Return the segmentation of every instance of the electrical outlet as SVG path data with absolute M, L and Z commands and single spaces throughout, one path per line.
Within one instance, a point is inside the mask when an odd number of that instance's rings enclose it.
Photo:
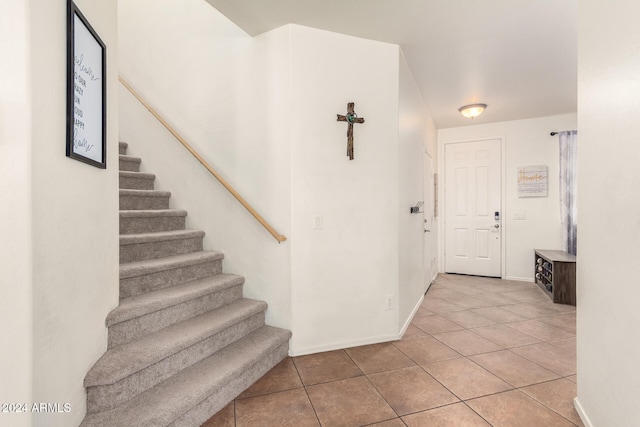
M 313 229 L 318 230 L 323 229 L 323 219 L 321 216 L 317 215 L 313 215 Z
M 385 298 L 385 310 L 392 310 L 394 307 L 394 299 L 393 295 L 387 295 Z

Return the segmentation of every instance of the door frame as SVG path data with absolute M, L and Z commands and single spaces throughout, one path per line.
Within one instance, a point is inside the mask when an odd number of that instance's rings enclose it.
M 429 248 L 427 248 L 425 242 L 426 236 L 426 232 L 424 232 L 425 216 L 428 215 L 431 220 L 434 210 L 434 204 L 436 199 L 436 195 L 433 186 L 430 191 L 432 197 L 430 201 L 424 200 L 423 219 L 422 228 L 423 232 L 422 241 L 422 255 L 424 270 L 425 293 L 426 293 L 437 276 L 439 264 L 438 257 L 439 253 L 438 242 L 438 236 L 435 237 L 435 262 L 432 269 L 426 265 L 426 258 L 425 256 Z M 425 167 L 426 157 L 430 158 L 431 164 L 431 170 L 435 175 L 436 167 L 436 163 L 433 157 L 424 146 L 422 158 L 423 164 L 423 184 L 427 176 L 427 171 Z M 430 232 L 438 235 L 439 225 L 437 217 L 436 216 L 430 224 Z M 423 194 L 425 197 L 428 189 L 423 187 Z M 431 181 L 435 180 L 433 174 L 431 177 Z M 426 275 L 427 271 L 430 271 L 431 275 Z
M 507 231 L 508 227 L 507 223 L 506 196 L 506 169 L 505 136 L 496 136 L 494 137 L 487 137 L 464 139 L 462 140 L 438 141 L 438 172 L 438 229 L 442 231 L 438 233 L 438 267 L 439 271 L 444 272 L 445 260 L 445 242 L 446 226 L 445 222 L 446 212 L 445 189 L 445 166 L 445 153 L 446 145 L 450 144 L 465 143 L 493 140 L 499 140 L 501 149 L 500 158 L 501 186 L 500 194 L 501 200 L 501 278 L 506 279 L 506 249 Z

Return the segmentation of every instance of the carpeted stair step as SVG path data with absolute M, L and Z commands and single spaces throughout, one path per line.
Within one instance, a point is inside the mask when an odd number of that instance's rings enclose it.
M 120 235 L 120 263 L 127 263 L 145 260 L 189 253 L 203 250 L 203 239 L 205 235 L 204 231 L 198 230 L 175 230 L 171 231 L 137 234 Z
M 113 409 L 183 370 L 220 350 L 226 346 L 241 339 L 264 325 L 264 313 L 267 307 L 265 302 L 246 299 L 240 299 L 228 305 L 194 318 L 168 327 L 130 343 L 108 350 L 89 372 L 85 378 L 84 384 L 87 389 L 87 412 L 92 413 Z
M 126 171 L 139 172 L 140 170 L 141 158 L 125 155 L 119 155 L 119 171 Z
M 124 264 L 120 264 L 120 299 L 122 300 L 129 297 L 152 291 L 218 274 L 222 272 L 222 260 L 224 256 L 221 252 L 213 251 L 203 251 L 169 257 L 147 260 Z
M 120 235 L 161 232 L 165 231 L 182 230 L 185 228 L 185 222 L 188 211 L 176 209 L 167 209 L 161 210 L 121 210 L 119 214 L 120 216 Z
M 242 286 L 244 282 L 244 277 L 231 274 L 219 274 L 213 276 L 128 298 L 120 302 L 120 305 L 107 316 L 106 325 L 109 330 L 108 339 L 108 348 L 127 343 L 144 335 L 149 334 L 176 323 L 189 319 L 231 303 L 242 297 Z
M 155 175 L 153 174 L 139 172 L 121 171 L 119 173 L 119 189 L 132 189 L 149 190 L 153 190 L 154 188 Z
M 88 427 L 141 426 L 199 426 L 213 414 L 217 412 L 287 356 L 290 331 L 264 326 L 259 329 L 163 382 L 114 409 L 87 416 L 81 426 Z
M 144 210 L 169 209 L 169 200 L 171 196 L 171 192 L 167 191 L 151 190 L 143 190 L 121 189 L 120 188 L 119 205 L 120 210 Z
M 119 143 L 119 154 L 126 155 L 127 150 L 128 146 L 128 143 L 121 141 Z

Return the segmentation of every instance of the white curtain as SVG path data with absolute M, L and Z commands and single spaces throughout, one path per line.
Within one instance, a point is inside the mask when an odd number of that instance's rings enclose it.
M 564 250 L 572 254 L 576 255 L 577 251 L 577 130 L 559 132 L 560 156 L 560 194 L 561 216 Z

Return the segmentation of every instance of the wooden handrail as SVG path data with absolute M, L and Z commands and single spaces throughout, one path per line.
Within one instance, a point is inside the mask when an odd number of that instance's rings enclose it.
M 149 105 L 120 75 L 119 80 L 128 91 L 156 118 L 183 146 L 211 173 L 245 208 L 279 243 L 283 242 L 287 240 L 286 236 L 280 234 L 238 193 L 208 162 L 174 129 L 168 124 L 166 120 Z

